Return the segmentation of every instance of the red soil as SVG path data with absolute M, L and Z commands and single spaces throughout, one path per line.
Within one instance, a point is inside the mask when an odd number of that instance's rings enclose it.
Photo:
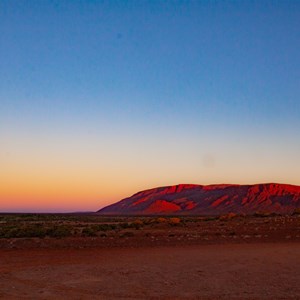
M 56 250 L 43 249 L 37 250 L 0 250 L 0 299 L 7 299 L 273 299 L 300 299 L 300 293 L 299 279 L 300 275 L 300 263 L 299 258 L 300 244 L 269 244 L 210 245 L 202 246 L 144 248 L 134 249 L 127 248 L 115 249 L 98 248 L 75 250 L 71 248 Z

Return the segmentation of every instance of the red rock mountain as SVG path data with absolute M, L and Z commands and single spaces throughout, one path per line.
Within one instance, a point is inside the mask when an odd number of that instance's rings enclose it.
M 156 188 L 139 192 L 114 204 L 105 207 L 97 212 L 101 214 L 114 215 L 151 215 L 160 214 L 164 215 L 169 214 L 178 215 L 182 214 L 187 215 L 217 215 L 231 212 L 238 213 L 251 214 L 257 212 L 292 213 L 296 208 L 300 208 L 300 186 L 296 186 L 283 184 L 272 184 L 240 185 L 231 185 L 227 184 L 219 185 L 209 185 L 205 186 L 199 185 L 183 184 Z

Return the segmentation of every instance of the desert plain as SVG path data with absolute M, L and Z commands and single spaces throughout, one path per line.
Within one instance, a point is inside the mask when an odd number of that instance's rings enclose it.
M 229 214 L 221 216 L 147 216 L 139 217 L 121 216 L 99 216 L 95 214 L 2 214 L 0 218 L 0 299 L 7 299 L 300 299 L 300 215 L 255 214 L 251 216 Z

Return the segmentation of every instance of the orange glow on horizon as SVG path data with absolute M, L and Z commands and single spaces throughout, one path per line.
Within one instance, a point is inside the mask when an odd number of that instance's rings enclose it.
M 128 141 L 121 149 L 119 144 L 103 145 L 90 141 L 81 138 L 69 144 L 61 139 L 48 138 L 39 149 L 37 141 L 41 137 L 33 136 L 31 140 L 6 137 L 5 141 L 11 151 L 8 157 L 4 152 L 0 152 L 0 211 L 16 210 L 49 211 L 95 211 L 106 205 L 130 196 L 136 192 L 155 187 L 186 183 L 207 185 L 212 184 L 232 183 L 237 184 L 248 184 L 274 182 L 299 185 L 298 170 L 295 166 L 295 161 L 299 156 L 297 151 L 291 152 L 288 157 L 281 154 L 286 153 L 287 143 L 276 148 L 266 156 L 260 155 L 262 147 L 256 148 L 246 144 L 232 149 L 227 141 L 216 140 L 215 144 L 208 139 L 206 148 L 216 149 L 210 151 L 202 150 L 202 142 L 194 143 L 192 147 L 187 147 L 185 143 L 178 143 L 177 137 L 166 142 L 163 136 L 156 139 L 154 148 L 149 141 L 140 142 L 139 138 Z M 209 163 L 207 163 L 207 153 L 212 153 L 209 157 Z

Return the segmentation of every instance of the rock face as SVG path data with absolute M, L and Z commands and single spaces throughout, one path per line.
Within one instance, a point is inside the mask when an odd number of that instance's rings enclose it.
M 208 186 L 184 184 L 156 188 L 139 192 L 114 204 L 105 207 L 97 212 L 101 214 L 114 215 L 154 215 L 159 214 L 164 215 L 168 214 L 179 215 L 217 215 L 231 212 L 236 213 L 250 214 L 258 212 L 292 213 L 296 208 L 300 208 L 300 186 L 270 183 L 272 184 L 242 185 L 231 185 L 227 184 L 221 185 L 208 185 Z

